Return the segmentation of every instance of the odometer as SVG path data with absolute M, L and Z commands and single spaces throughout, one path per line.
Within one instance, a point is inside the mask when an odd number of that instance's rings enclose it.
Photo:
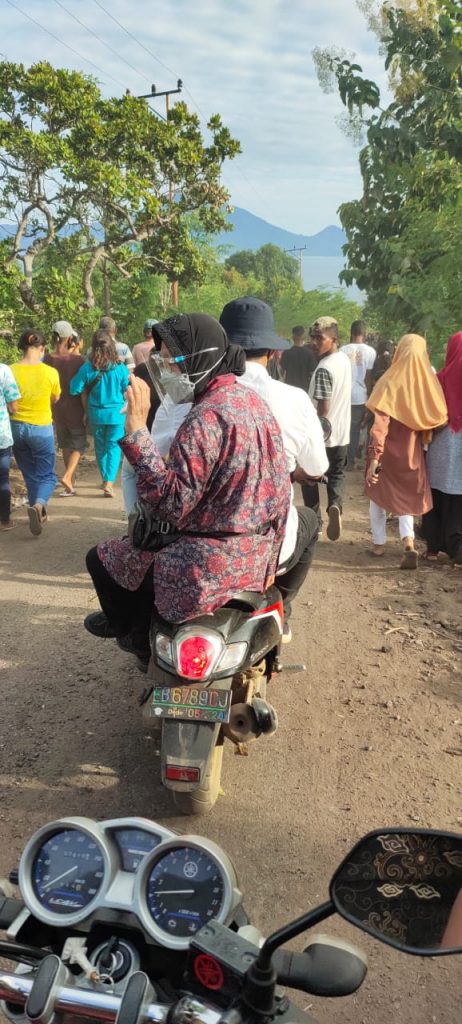
M 173 938 L 192 938 L 197 931 L 210 920 L 220 915 L 225 897 L 225 883 L 221 866 L 206 850 L 187 846 L 179 846 L 166 852 L 155 863 L 147 879 L 146 888 L 146 900 L 149 913 L 158 928 L 164 933 Z
M 32 890 L 35 898 L 46 911 L 59 915 L 73 915 L 86 909 L 96 898 L 103 884 L 105 872 L 104 855 L 98 842 L 90 835 L 76 828 L 65 828 L 48 837 L 38 849 L 32 863 L 31 876 Z

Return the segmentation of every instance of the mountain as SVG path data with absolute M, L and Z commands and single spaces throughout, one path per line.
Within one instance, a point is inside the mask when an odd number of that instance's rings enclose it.
M 328 226 L 321 231 L 313 235 L 297 234 L 276 226 L 239 207 L 235 207 L 228 219 L 233 228 L 232 232 L 223 232 L 214 237 L 214 245 L 227 247 L 227 254 L 243 249 L 255 250 L 268 243 L 274 244 L 284 249 L 289 249 L 307 246 L 304 256 L 327 257 L 342 257 L 342 246 L 346 241 L 346 236 L 340 228 L 334 225 Z
M 239 207 L 235 207 L 232 214 L 228 215 L 228 220 L 234 230 L 230 232 L 222 232 L 214 237 L 213 244 L 218 247 L 225 246 L 228 254 L 241 249 L 250 249 L 255 250 L 268 243 L 274 244 L 284 249 L 289 249 L 307 246 L 304 257 L 333 257 L 342 258 L 342 246 L 346 240 L 345 234 L 339 227 L 332 225 L 313 235 L 297 234 L 276 226 Z M 15 226 L 6 222 L 0 222 L 0 230 L 4 236 L 14 235 Z M 63 236 L 72 235 L 79 227 L 75 224 L 65 225 L 61 232 Z M 92 225 L 97 238 L 100 234 L 99 225 Z

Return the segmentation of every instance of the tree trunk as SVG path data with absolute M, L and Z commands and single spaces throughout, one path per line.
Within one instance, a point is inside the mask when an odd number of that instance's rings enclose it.
M 83 289 L 85 297 L 85 302 L 84 304 L 87 309 L 93 309 L 95 306 L 95 298 L 92 283 L 92 279 L 94 271 L 99 261 L 104 256 L 104 245 L 99 245 L 94 250 L 90 259 L 84 269 L 82 281 Z
M 106 316 L 110 316 L 112 311 L 111 300 L 111 286 L 107 260 L 105 258 L 102 263 L 103 287 L 103 300 L 104 312 Z

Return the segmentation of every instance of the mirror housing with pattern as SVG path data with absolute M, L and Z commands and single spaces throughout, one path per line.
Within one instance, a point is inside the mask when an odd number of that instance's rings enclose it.
M 337 912 L 346 920 L 397 949 L 415 954 L 431 956 L 462 952 L 462 836 L 430 830 L 387 829 L 372 832 L 359 842 L 343 862 L 332 879 L 330 893 Z

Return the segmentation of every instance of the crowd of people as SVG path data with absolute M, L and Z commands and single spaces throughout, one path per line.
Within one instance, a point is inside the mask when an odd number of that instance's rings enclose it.
M 384 558 L 388 517 L 397 517 L 403 548 L 401 569 L 416 569 L 415 517 L 427 548 L 422 557 L 432 562 L 442 551 L 456 564 L 462 564 L 462 332 L 449 339 L 444 369 L 434 372 L 423 337 L 408 333 L 396 344 L 380 339 L 371 346 L 363 321 L 353 322 L 349 341 L 341 346 L 337 320 L 324 314 L 308 328 L 293 327 L 293 344 L 277 335 L 270 306 L 258 299 L 247 297 L 226 304 L 219 321 L 205 314 L 179 314 L 164 321 L 146 320 L 143 340 L 132 348 L 117 340 L 115 322 L 103 316 L 85 355 L 82 340 L 65 319 L 52 325 L 50 351 L 40 330 L 25 330 L 18 342 L 20 358 L 10 366 L 0 365 L 0 519 L 2 531 L 12 529 L 9 471 L 12 454 L 25 480 L 30 531 L 38 537 L 47 522 L 49 501 L 57 485 L 59 498 L 75 497 L 77 469 L 91 433 L 104 496 L 112 499 L 122 456 L 122 487 L 128 522 L 143 512 L 163 540 L 147 548 L 137 546 L 129 529 L 127 537 L 105 540 L 87 554 L 87 564 L 103 610 L 87 618 L 86 627 L 97 636 L 116 636 L 125 649 L 147 660 L 149 623 L 153 602 L 162 616 L 176 622 L 219 607 L 237 590 L 262 590 L 275 578 L 283 596 L 285 615 L 284 640 L 289 641 L 292 604 L 309 570 L 322 524 L 320 486 L 327 485 L 326 537 L 335 543 L 341 536 L 346 475 L 363 455 L 364 491 L 370 502 L 371 556 Z M 304 507 L 295 507 L 293 483 L 300 483 Z M 56 448 L 62 451 L 64 470 L 57 480 Z
M 31 533 L 39 537 L 48 518 L 48 504 L 58 484 L 60 498 L 74 497 L 76 493 L 75 481 L 79 462 L 87 447 L 89 433 L 93 435 L 97 463 L 101 476 L 101 486 L 106 497 L 112 497 L 121 457 L 119 442 L 124 433 L 125 396 L 131 372 L 136 372 L 136 357 L 125 343 L 117 341 L 115 321 L 110 317 L 102 317 L 87 353 L 83 355 L 84 341 L 67 320 L 58 321 L 52 325 L 50 347 L 41 331 L 31 329 L 24 331 L 18 342 L 20 359 L 9 366 L 2 364 L 0 370 L 0 524 L 2 531 L 13 530 L 9 476 L 12 454 L 23 476 L 27 492 L 27 509 Z M 145 324 L 145 340 L 134 348 L 148 351 L 153 345 L 151 320 Z M 58 448 L 62 453 L 64 469 L 58 482 L 56 473 L 56 456 Z

